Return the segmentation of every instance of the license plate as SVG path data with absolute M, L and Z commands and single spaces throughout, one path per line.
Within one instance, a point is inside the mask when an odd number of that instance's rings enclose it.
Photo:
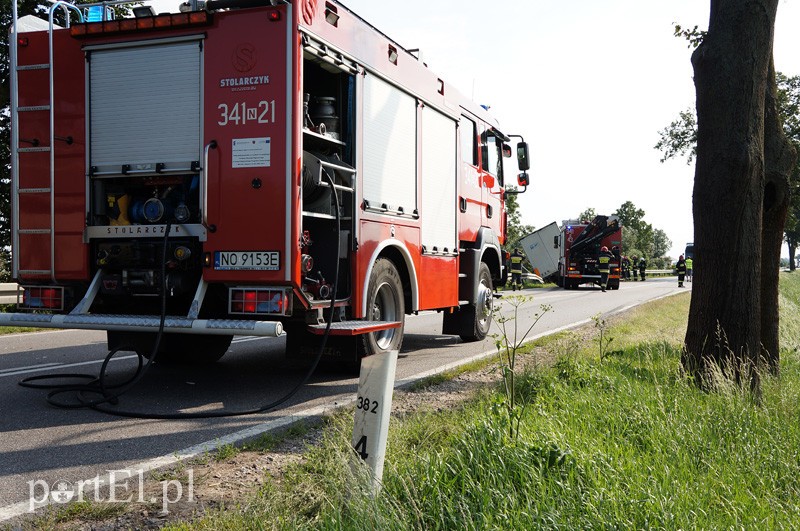
M 214 269 L 219 270 L 280 270 L 280 253 L 277 251 L 216 251 L 214 261 Z

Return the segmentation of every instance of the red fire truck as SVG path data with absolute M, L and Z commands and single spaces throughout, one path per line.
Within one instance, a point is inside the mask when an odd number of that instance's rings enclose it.
M 618 217 L 598 215 L 592 221 L 572 220 L 564 221 L 558 235 L 554 237 L 554 247 L 559 249 L 559 257 L 556 281 L 558 285 L 568 289 L 574 289 L 585 283 L 600 284 L 600 274 L 598 269 L 600 249 L 605 245 L 616 257 L 611 261 L 608 282 L 609 289 L 619 289 L 620 279 L 622 230 Z
M 504 278 L 503 251 L 506 224 L 504 158 L 512 157 L 511 140 L 482 107 L 468 100 L 404 48 L 334 0 L 190 0 L 178 12 L 158 14 L 147 5 L 133 7 L 134 16 L 118 17 L 117 1 L 77 6 L 61 1 L 53 4 L 48 21 L 13 15 L 11 51 L 13 276 L 23 289 L 18 312 L 0 317 L 0 325 L 107 330 L 109 347 L 125 347 L 148 356 L 158 329 L 163 326 L 160 356 L 176 360 L 217 360 L 227 349 L 233 335 L 279 336 L 286 330 L 289 355 L 315 347 L 330 320 L 329 354 L 349 359 L 401 346 L 405 315 L 429 309 L 443 312 L 443 332 L 471 340 L 484 339 L 490 324 L 494 284 Z M 527 186 L 528 148 L 521 136 L 517 136 L 518 185 Z

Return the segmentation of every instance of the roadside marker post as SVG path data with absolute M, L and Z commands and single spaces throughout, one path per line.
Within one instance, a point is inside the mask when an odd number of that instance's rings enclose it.
M 368 356 L 362 359 L 354 420 L 352 443 L 356 453 L 368 467 L 371 473 L 372 492 L 374 496 L 380 491 L 387 440 L 393 390 L 398 356 L 398 351 L 394 350 Z

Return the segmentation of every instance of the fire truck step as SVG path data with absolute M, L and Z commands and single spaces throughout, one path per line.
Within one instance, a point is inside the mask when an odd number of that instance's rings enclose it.
M 334 322 L 331 326 L 330 335 L 337 336 L 354 336 L 399 327 L 401 322 L 377 321 L 371 321 L 351 320 L 349 321 Z M 324 335 L 327 324 L 321 324 L 319 325 L 309 325 L 308 330 L 312 333 L 318 335 Z

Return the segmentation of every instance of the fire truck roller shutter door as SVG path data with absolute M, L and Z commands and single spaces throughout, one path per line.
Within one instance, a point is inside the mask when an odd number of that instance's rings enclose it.
M 422 224 L 421 233 L 421 242 L 426 251 L 453 255 L 457 253 L 456 210 L 457 205 L 456 194 L 456 182 L 457 178 L 456 165 L 456 122 L 431 107 L 426 106 L 422 110 L 422 157 L 420 219 Z
M 90 51 L 89 76 L 91 104 L 90 119 L 91 165 L 101 171 L 119 171 L 122 165 L 149 167 L 162 162 L 166 168 L 189 168 L 192 162 L 200 160 L 200 86 L 201 54 L 200 37 L 193 37 L 187 42 L 155 43 L 149 46 L 96 48 Z
M 363 158 L 363 197 L 371 205 L 385 206 L 389 211 L 402 211 L 407 214 L 411 214 L 417 209 L 416 198 L 417 190 L 416 181 L 417 155 L 416 151 L 417 133 L 417 104 L 415 99 L 406 93 L 377 77 L 368 73 L 364 79 Z

